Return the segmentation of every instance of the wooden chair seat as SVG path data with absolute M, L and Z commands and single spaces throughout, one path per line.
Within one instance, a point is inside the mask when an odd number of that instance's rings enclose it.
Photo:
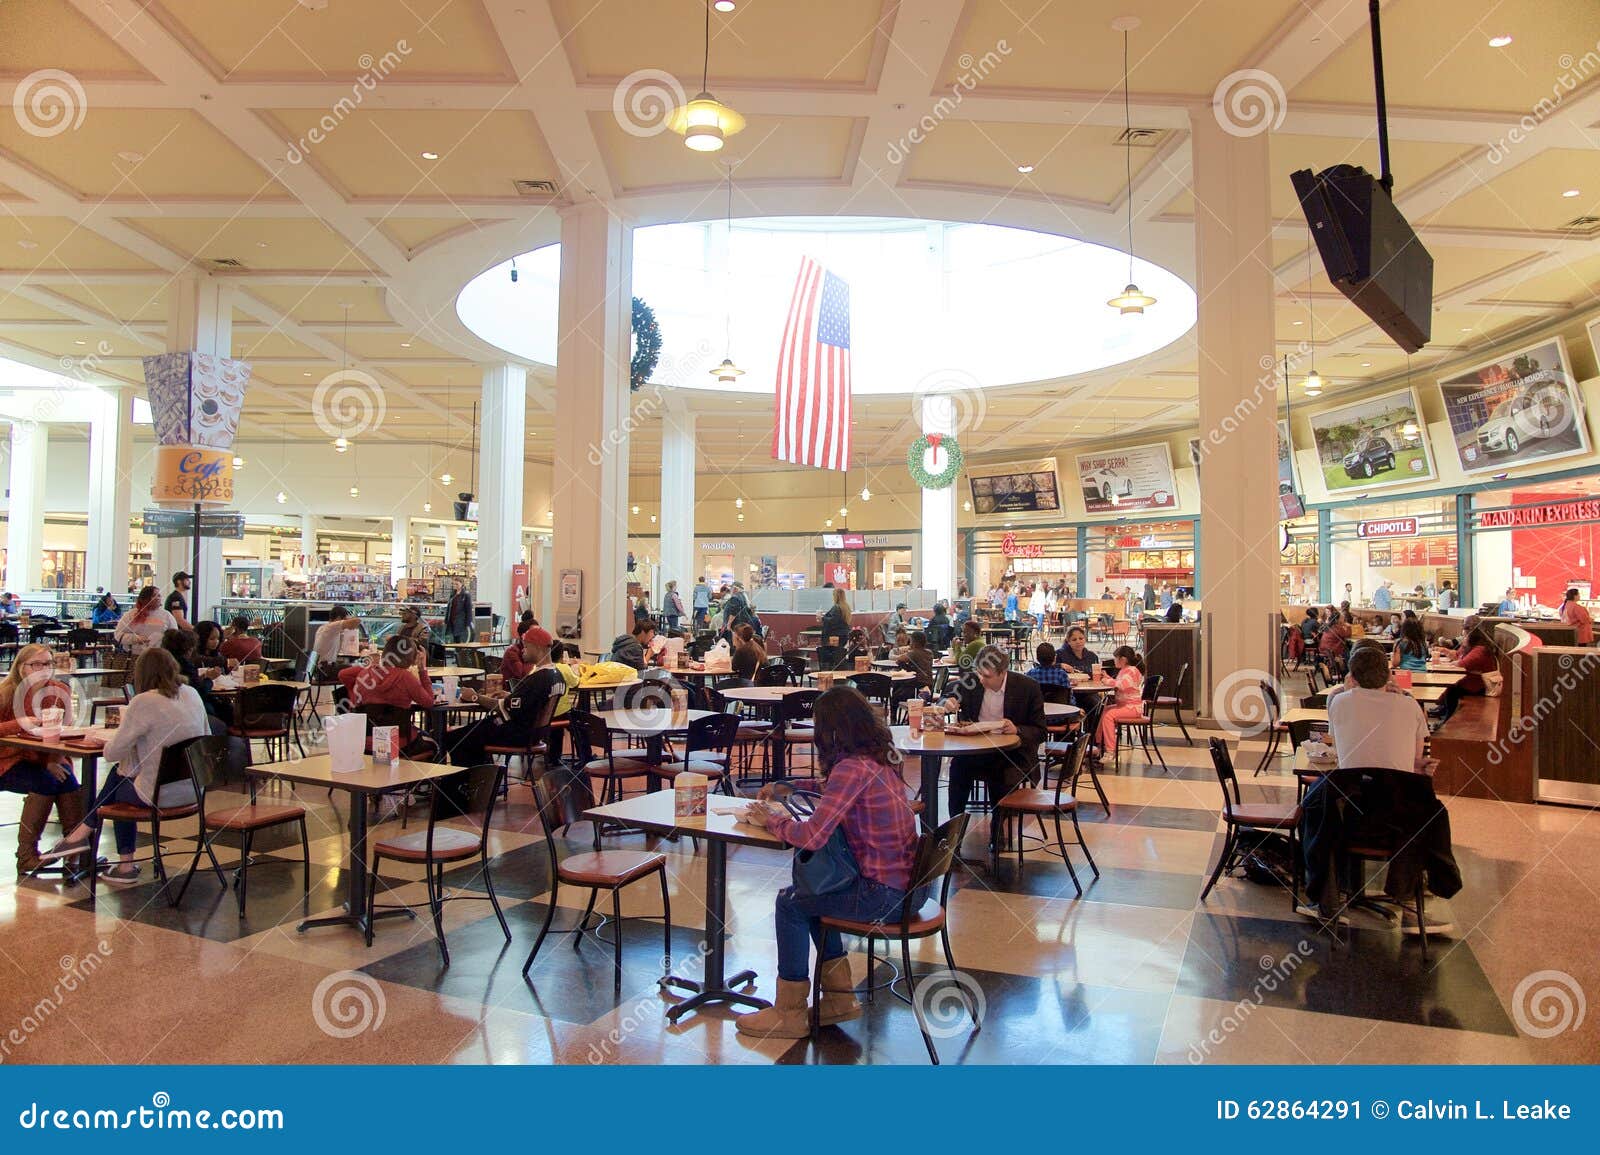
M 1232 812 L 1235 825 L 1261 829 L 1282 829 L 1298 825 L 1301 815 L 1301 809 L 1297 806 L 1266 804 L 1233 805 Z
M 1162 695 L 1155 699 L 1156 706 L 1174 706 L 1178 705 L 1180 700 L 1176 696 Z
M 479 851 L 480 839 L 478 834 L 439 825 L 433 832 L 433 862 L 450 861 L 476 856 Z M 424 862 L 428 860 L 428 829 L 424 829 L 378 842 L 374 849 L 378 855 L 402 861 Z
M 823 916 L 820 921 L 824 927 L 859 936 L 893 934 L 900 932 L 900 925 L 897 919 L 891 919 L 880 922 L 862 921 L 827 916 Z M 944 927 L 946 916 L 945 908 L 935 899 L 930 896 L 914 914 L 907 932 L 910 937 L 922 937 L 936 933 Z
M 1049 814 L 1057 811 L 1066 812 L 1076 808 L 1076 799 L 1064 795 L 1057 802 L 1057 793 L 1054 789 L 1020 788 L 1011 791 L 1002 798 L 998 804 L 998 809 L 1028 813 Z
M 193 803 L 172 807 L 155 808 L 139 805 L 120 803 L 105 803 L 98 807 L 97 814 L 104 819 L 139 821 L 149 821 L 157 815 L 162 822 L 188 817 L 198 813 L 199 806 Z
M 295 805 L 263 805 L 251 804 L 218 811 L 208 811 L 205 817 L 206 829 L 240 831 L 261 829 L 276 825 L 303 819 L 306 815 L 305 808 Z
M 708 778 L 717 779 L 726 775 L 728 770 L 725 764 L 703 760 L 698 754 L 686 763 L 682 761 L 665 762 L 651 767 L 651 772 L 654 776 L 671 780 L 681 773 L 692 772 L 704 775 Z
M 603 850 L 575 854 L 561 860 L 558 867 L 561 880 L 593 887 L 610 888 L 619 887 L 657 870 L 665 870 L 666 858 L 665 854 L 642 851 L 616 850 Z

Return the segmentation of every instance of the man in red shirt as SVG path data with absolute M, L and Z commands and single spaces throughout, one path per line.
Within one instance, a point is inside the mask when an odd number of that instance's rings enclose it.
M 433 687 L 427 672 L 426 647 L 405 636 L 393 635 L 386 641 L 380 657 L 367 659 L 365 664 L 348 666 L 339 670 L 337 676 L 345 691 L 351 709 L 378 705 L 415 709 L 432 707 L 435 703 Z M 406 757 L 415 757 L 416 733 L 408 714 L 401 736 Z M 428 744 L 430 754 L 435 754 L 431 740 Z
M 1594 640 L 1592 615 L 1579 599 L 1579 591 L 1575 588 L 1566 590 L 1565 600 L 1559 612 L 1560 620 L 1575 627 L 1578 645 L 1592 645 Z
M 233 618 L 230 624 L 228 637 L 219 646 L 219 653 L 222 658 L 241 664 L 259 662 L 262 655 L 262 648 L 259 640 L 249 635 L 250 622 L 247 616 L 239 615 Z

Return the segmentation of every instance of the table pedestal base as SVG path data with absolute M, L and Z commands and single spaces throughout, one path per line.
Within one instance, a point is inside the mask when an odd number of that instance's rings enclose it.
M 363 916 L 347 913 L 342 915 L 332 915 L 303 921 L 297 925 L 297 932 L 302 933 L 310 929 L 328 926 L 351 926 L 366 934 L 368 928 L 367 921 Z M 416 918 L 415 910 L 408 909 L 379 910 L 373 913 L 373 921 L 389 918 Z
M 770 1007 L 771 1003 L 752 994 L 732 989 L 754 983 L 756 972 L 745 970 L 732 976 L 723 984 L 714 987 L 696 981 L 675 976 L 668 976 L 660 980 L 662 986 L 691 992 L 690 997 L 668 1009 L 667 1014 L 668 1021 L 675 1022 L 682 1016 L 701 1007 L 713 1005 L 743 1005 L 755 1010 Z

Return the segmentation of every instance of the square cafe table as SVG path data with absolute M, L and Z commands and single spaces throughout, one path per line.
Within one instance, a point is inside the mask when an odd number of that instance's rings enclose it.
M 674 1022 L 691 1011 L 707 1005 L 738 1004 L 758 1009 L 771 1005 L 747 991 L 733 989 L 752 985 L 757 973 L 747 969 L 726 977 L 726 940 L 727 852 L 730 845 L 756 846 L 771 849 L 784 849 L 786 845 L 767 831 L 738 821 L 735 812 L 747 804 L 714 795 L 708 797 L 708 811 L 704 816 L 678 818 L 675 814 L 675 791 L 661 790 L 586 810 L 583 816 L 597 823 L 665 836 L 684 835 L 707 841 L 705 970 L 702 980 L 696 980 L 670 975 L 660 980 L 661 985 L 689 992 L 691 996 L 667 1010 L 667 1020 Z
M 367 900 L 366 843 L 368 830 L 367 803 L 369 796 L 412 787 L 460 772 L 460 768 L 451 765 L 403 760 L 394 764 L 376 764 L 370 755 L 363 756 L 363 768 L 353 772 L 334 772 L 328 754 L 296 761 L 254 764 L 245 769 L 251 776 L 349 792 L 350 796 L 349 845 L 346 868 L 347 880 L 346 914 L 304 920 L 296 927 L 301 933 L 314 927 L 337 925 L 353 926 L 365 935 L 372 932 L 366 917 Z M 416 916 L 410 909 L 375 911 L 374 919 Z

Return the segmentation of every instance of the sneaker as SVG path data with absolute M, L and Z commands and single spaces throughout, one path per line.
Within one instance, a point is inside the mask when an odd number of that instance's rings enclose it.
M 1325 916 L 1322 912 L 1320 907 L 1309 903 L 1300 903 L 1295 908 L 1295 912 L 1300 915 L 1326 925 L 1334 925 L 1345 926 L 1349 924 L 1349 918 L 1341 912 L 1329 917 Z
M 120 864 L 99 874 L 99 879 L 115 885 L 132 885 L 138 882 L 140 877 L 140 867 L 135 863 Z
M 1443 935 L 1453 932 L 1454 928 L 1452 923 L 1438 919 L 1432 912 L 1427 912 L 1425 918 L 1428 935 Z M 1401 928 L 1403 934 L 1417 936 L 1420 932 L 1415 911 L 1407 909 L 1403 912 Z

